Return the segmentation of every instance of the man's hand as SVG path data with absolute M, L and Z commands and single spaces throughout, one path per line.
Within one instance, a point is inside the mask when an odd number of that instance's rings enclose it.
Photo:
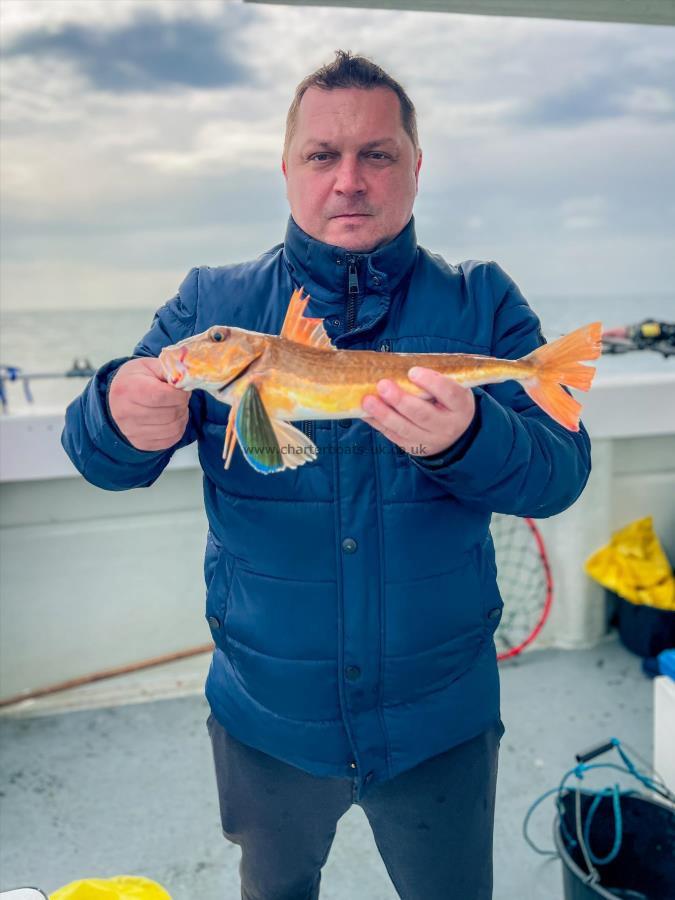
M 454 444 L 467 429 L 473 418 L 475 410 L 475 398 L 472 391 L 430 369 L 414 366 L 408 373 L 409 379 L 425 391 L 425 395 L 417 397 L 403 390 L 391 380 L 383 379 L 377 383 L 379 398 L 369 394 L 363 399 L 362 407 L 370 416 L 362 418 L 410 455 L 429 456 L 444 451 Z
M 109 408 L 116 425 L 133 446 L 141 450 L 160 450 L 167 449 L 177 443 L 184 434 L 189 415 L 188 408 L 190 393 L 173 387 L 164 380 L 161 364 L 158 359 L 149 357 L 131 360 L 123 364 L 113 377 L 108 396 Z

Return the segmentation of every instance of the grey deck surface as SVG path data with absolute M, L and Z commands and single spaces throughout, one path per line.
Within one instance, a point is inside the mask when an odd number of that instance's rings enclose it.
M 239 900 L 239 849 L 221 836 L 210 745 L 205 726 L 208 705 L 201 695 L 56 714 L 5 714 L 0 720 L 1 753 L 0 840 L 0 890 L 30 884 L 49 892 L 77 878 L 139 873 L 160 882 L 175 900 Z M 575 752 L 609 736 L 620 737 L 651 761 L 652 751 L 652 683 L 641 673 L 639 660 L 612 638 L 595 649 L 580 651 L 533 651 L 502 667 L 502 717 L 507 728 L 501 746 L 495 830 L 495 900 L 555 900 L 562 897 L 561 862 L 538 856 L 526 844 L 520 831 L 528 805 L 573 766 Z M 322 879 L 321 900 L 396 900 L 397 896 L 376 849 L 366 817 L 356 805 L 342 819 Z M 550 797 L 535 814 L 530 835 L 539 845 L 552 846 L 553 801 Z M 584 787 L 602 787 L 622 780 L 611 772 L 584 779 Z M 624 786 L 640 787 L 627 779 Z

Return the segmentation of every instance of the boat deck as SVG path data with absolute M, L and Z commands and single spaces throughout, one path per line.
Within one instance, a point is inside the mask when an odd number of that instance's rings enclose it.
M 48 893 L 77 878 L 140 873 L 161 883 L 175 900 L 235 900 L 240 896 L 238 870 L 240 850 L 221 836 L 210 745 L 205 726 L 208 709 L 200 690 L 208 659 L 198 658 L 82 688 L 5 711 L 0 719 L 3 814 L 0 819 L 0 890 L 31 884 Z M 592 650 L 534 650 L 502 667 L 502 717 L 507 728 L 501 746 L 495 829 L 495 900 L 551 900 L 562 897 L 561 861 L 536 855 L 521 836 L 523 819 L 530 804 L 574 765 L 574 752 L 614 735 L 652 760 L 652 682 L 641 673 L 640 660 L 625 650 L 613 634 Z M 354 805 L 339 822 L 335 842 L 323 871 L 321 900 L 396 900 L 397 895 L 380 860 L 364 811 Z M 533 816 L 531 836 L 540 846 L 553 847 L 553 798 L 548 798 Z M 617 782 L 635 789 L 638 783 L 602 771 L 584 779 L 584 787 L 602 787 Z

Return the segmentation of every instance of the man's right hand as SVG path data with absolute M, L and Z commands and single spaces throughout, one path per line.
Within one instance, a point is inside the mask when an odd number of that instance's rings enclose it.
M 155 451 L 167 449 L 177 443 L 184 434 L 189 418 L 188 404 L 191 393 L 169 385 L 164 378 L 161 364 L 157 358 L 145 357 L 128 361 L 121 366 L 113 377 L 108 396 L 109 409 L 117 426 L 131 444 L 138 449 Z

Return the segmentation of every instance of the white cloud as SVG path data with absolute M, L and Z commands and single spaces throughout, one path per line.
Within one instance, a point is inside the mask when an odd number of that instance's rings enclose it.
M 260 170 L 275 170 L 279 168 L 283 142 L 282 124 L 278 116 L 271 117 L 268 110 L 261 110 L 258 119 L 252 119 L 251 108 L 255 106 L 255 98 L 251 98 L 251 104 L 244 110 L 244 100 L 239 106 L 231 95 L 225 103 L 212 102 L 208 111 L 211 121 L 200 124 L 204 109 L 200 111 L 200 117 L 195 116 L 195 125 L 188 146 L 180 149 L 170 146 L 165 149 L 154 148 L 129 153 L 129 162 L 138 162 L 161 173 L 221 173 L 232 168 Z M 245 118 L 225 114 L 224 110 L 234 108 L 246 114 Z

